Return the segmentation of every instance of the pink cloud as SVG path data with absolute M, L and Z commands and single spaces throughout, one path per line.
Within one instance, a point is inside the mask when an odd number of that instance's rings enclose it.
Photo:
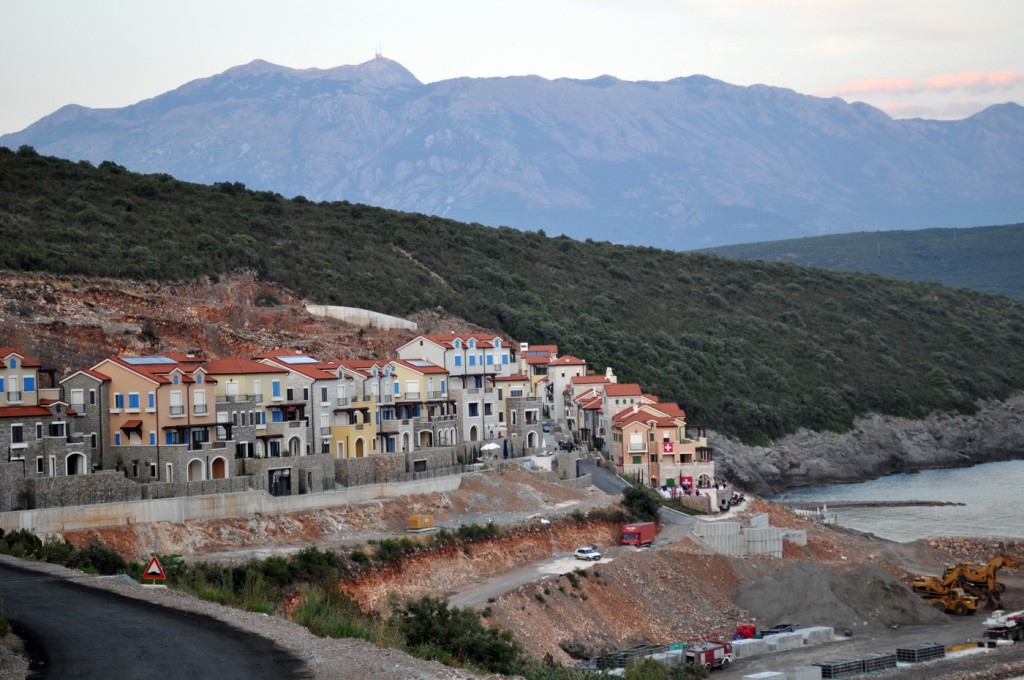
M 966 72 L 955 74 L 938 74 L 921 82 L 904 78 L 873 78 L 857 81 L 840 86 L 831 92 L 833 96 L 869 94 L 910 94 L 930 91 L 945 92 L 961 90 L 975 93 L 1006 89 L 1024 85 L 1024 73 L 1009 71 L 988 72 L 990 73 Z
M 988 73 L 966 72 L 958 74 L 940 74 L 927 79 L 924 84 L 927 89 L 940 91 L 965 90 L 972 92 L 984 92 L 1008 88 L 1024 84 L 1024 74 L 1010 71 L 1000 71 Z

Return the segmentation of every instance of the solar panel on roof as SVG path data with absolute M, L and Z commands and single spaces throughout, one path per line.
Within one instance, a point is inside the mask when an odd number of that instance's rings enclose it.
M 289 356 L 285 357 L 277 357 L 277 359 L 286 364 L 306 364 L 319 363 L 318 360 L 308 356 Z
M 122 357 L 121 360 L 130 365 L 165 365 L 179 363 L 174 360 L 164 356 L 140 356 L 136 357 Z
M 425 360 L 419 359 L 413 359 L 406 362 L 412 366 L 421 367 L 428 367 L 434 365 L 430 362 Z

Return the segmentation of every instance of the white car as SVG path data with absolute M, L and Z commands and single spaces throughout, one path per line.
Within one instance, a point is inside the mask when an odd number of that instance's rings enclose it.
M 597 551 L 591 546 L 587 546 L 585 547 L 581 547 L 576 550 L 574 554 L 576 559 L 592 561 L 600 560 L 602 557 L 601 553 Z

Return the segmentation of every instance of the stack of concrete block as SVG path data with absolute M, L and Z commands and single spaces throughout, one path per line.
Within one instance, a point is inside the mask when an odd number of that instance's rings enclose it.
M 672 650 L 665 652 L 652 654 L 646 657 L 663 664 L 672 667 L 681 667 L 685 662 L 685 651 L 681 649 L 677 650 Z
M 764 638 L 767 643 L 769 651 L 781 651 L 793 649 L 803 646 L 803 635 L 798 631 L 775 634 Z
M 766 639 L 742 639 L 732 642 L 734 655 L 737 659 L 750 657 L 767 653 L 768 647 Z
M 733 556 L 742 556 L 747 554 L 745 537 L 741 534 L 741 525 L 736 522 L 697 522 L 694 526 L 694 532 L 706 546 L 721 554 Z
M 751 674 L 743 675 L 741 680 L 786 680 L 786 674 L 783 672 L 765 671 L 767 672 L 760 672 Z
M 782 558 L 782 534 L 781 529 L 774 527 L 765 527 L 763 528 L 748 528 L 743 531 L 746 544 L 746 550 L 748 555 L 766 555 Z
M 818 626 L 800 629 L 798 632 L 803 636 L 803 641 L 804 645 L 816 645 L 831 642 L 835 640 L 834 629 L 831 627 Z
M 821 680 L 822 676 L 822 667 L 809 665 L 790 668 L 783 671 L 787 680 Z

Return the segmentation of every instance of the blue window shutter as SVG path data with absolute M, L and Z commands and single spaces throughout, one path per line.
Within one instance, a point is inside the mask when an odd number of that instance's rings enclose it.
M 116 431 L 115 436 L 115 445 L 121 445 L 121 433 Z
M 156 433 L 154 432 L 150 432 L 150 445 L 152 446 L 156 445 Z
M 133 394 L 129 394 L 129 407 L 137 410 L 140 406 L 140 402 L 139 395 L 135 393 L 131 393 Z
M 272 411 L 272 422 L 283 422 L 283 415 L 280 409 L 276 409 Z
M 444 393 L 446 392 L 446 381 L 442 380 L 440 384 L 441 384 L 441 392 Z
M 148 395 L 148 404 L 149 408 L 155 408 L 155 393 L 151 391 Z
M 272 396 L 277 398 L 281 396 L 281 385 L 280 381 L 273 381 L 272 386 Z
M 454 359 L 454 364 L 457 368 L 458 367 L 462 365 L 462 357 L 460 356 L 455 356 Z
M 25 392 L 35 392 L 35 378 L 31 376 L 25 376 L 23 384 Z
M 0 376 L 0 392 L 5 391 L 5 385 L 4 378 Z
M 400 394 L 400 386 L 399 382 L 396 381 L 394 384 L 394 394 L 396 395 Z
M 166 440 L 165 444 L 170 445 L 174 444 L 173 435 L 172 431 L 168 431 L 165 438 Z

